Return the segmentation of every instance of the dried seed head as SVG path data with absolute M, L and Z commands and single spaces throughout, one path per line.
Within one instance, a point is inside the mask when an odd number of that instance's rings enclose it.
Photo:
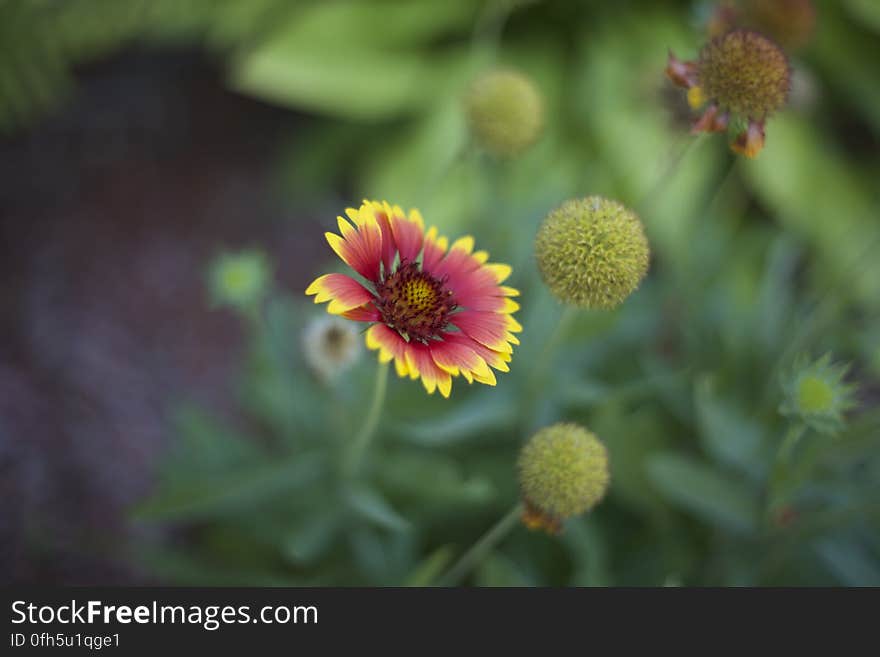
M 352 324 L 335 316 L 324 316 L 312 320 L 305 328 L 302 339 L 302 347 L 304 358 L 311 369 L 320 380 L 329 382 L 352 366 L 361 353 L 361 338 Z
M 785 104 L 790 86 L 790 72 L 788 62 L 782 50 L 770 40 L 755 32 L 738 29 L 710 41 L 701 51 L 697 67 L 698 84 L 702 89 L 702 95 L 716 104 L 721 111 L 754 121 L 762 122 Z
M 553 294 L 563 303 L 580 307 L 607 309 L 618 306 L 636 289 L 647 272 L 649 261 L 649 247 L 640 219 L 620 203 L 596 196 L 583 199 L 568 201 L 547 216 L 538 231 L 535 242 L 535 252 L 538 268 L 543 280 Z

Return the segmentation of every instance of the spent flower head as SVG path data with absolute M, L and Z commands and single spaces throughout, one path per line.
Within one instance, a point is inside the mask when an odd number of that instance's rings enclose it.
M 245 250 L 240 252 L 220 254 L 212 263 L 209 272 L 209 284 L 212 301 L 215 305 L 232 307 L 244 311 L 252 310 L 267 292 L 271 273 L 266 254 L 257 250 Z
M 357 332 L 352 324 L 334 316 L 314 318 L 305 328 L 302 338 L 302 348 L 306 362 L 318 378 L 325 382 L 329 382 L 350 368 L 357 360 L 361 351 L 361 343 Z
M 518 463 L 520 487 L 525 509 L 523 516 L 523 523 L 531 529 L 543 529 L 551 533 L 557 533 L 566 519 L 586 512 L 598 503 L 604 495 L 610 479 L 607 450 L 595 435 L 583 427 L 572 423 L 558 423 L 540 430 L 529 439 L 520 452 Z
M 779 46 L 759 33 L 737 28 L 713 39 L 703 47 L 696 62 L 683 62 L 670 53 L 666 74 L 674 83 L 687 89 L 688 101 L 693 109 L 702 109 L 702 114 L 694 123 L 692 132 L 720 132 L 733 129 L 731 149 L 750 158 L 756 156 L 763 147 L 765 139 L 764 126 L 767 118 L 784 106 L 790 89 L 791 75 L 787 58 Z
M 843 382 L 850 366 L 832 363 L 830 354 L 826 354 L 812 363 L 806 356 L 799 357 L 788 372 L 784 374 L 782 382 L 784 398 L 779 411 L 786 416 L 802 421 L 811 428 L 821 433 L 832 434 L 839 432 L 845 425 L 845 413 L 855 407 L 855 385 Z
M 633 212 L 617 202 L 597 196 L 591 196 L 583 199 L 569 200 L 546 217 L 538 230 L 535 241 L 535 256 L 541 277 L 554 296 L 565 304 L 587 308 L 608 309 L 618 306 L 637 288 L 647 271 L 649 263 L 649 246 L 641 221 Z
M 326 232 L 327 242 L 358 278 L 337 272 L 320 276 L 307 287 L 306 295 L 315 295 L 315 303 L 328 302 L 327 312 L 370 325 L 365 334 L 367 348 L 378 350 L 380 363 L 393 360 L 398 376 L 421 380 L 429 394 L 438 389 L 445 398 L 450 395 L 452 378 L 459 375 L 467 380 L 495 386 L 496 378 L 491 368 L 506 372 L 521 325 L 511 316 L 520 306 L 511 299 L 518 291 L 502 284 L 512 271 L 508 265 L 489 262 L 488 252 L 474 249 L 474 238 L 463 236 L 451 244 L 432 227 L 427 232 L 418 209 L 405 214 L 400 207 L 365 199 L 359 209 L 346 209 L 347 219 L 338 216 L 339 234 Z
M 543 99 L 532 80 L 520 72 L 505 70 L 487 72 L 472 82 L 464 100 L 469 127 L 477 143 L 493 155 L 504 157 L 517 155 L 535 142 L 540 135 L 543 125 Z

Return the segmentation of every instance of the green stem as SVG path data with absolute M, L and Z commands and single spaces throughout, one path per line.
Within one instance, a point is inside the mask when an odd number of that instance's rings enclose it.
M 777 454 L 777 462 L 783 464 L 787 464 L 791 459 L 792 454 L 795 448 L 800 441 L 804 434 L 806 429 L 805 425 L 801 423 L 797 423 L 789 428 L 783 441 L 781 444 Z
M 555 351 L 558 347 L 565 339 L 577 315 L 578 309 L 573 306 L 566 306 L 563 310 L 557 323 L 557 325 L 550 337 L 545 344 L 540 356 L 539 357 L 537 366 L 543 371 L 547 370 L 551 367 L 552 363 L 550 362 Z
M 784 486 L 788 475 L 792 455 L 796 447 L 806 432 L 806 427 L 802 422 L 790 426 L 778 450 L 771 473 L 767 494 L 766 509 L 767 518 L 771 518 L 773 514 L 780 504 Z
M 377 369 L 372 401 L 367 415 L 360 430 L 352 442 L 347 456 L 346 471 L 350 476 L 354 476 L 360 468 L 365 454 L 377 428 L 386 396 L 389 367 L 388 363 L 379 362 Z
M 571 306 L 566 306 L 563 310 L 553 332 L 547 340 L 536 361 L 534 369 L 525 388 L 525 396 L 520 406 L 520 424 L 529 422 L 536 409 L 537 404 L 541 397 L 541 393 L 546 387 L 546 381 L 549 373 L 552 369 L 554 355 L 558 347 L 565 339 L 578 314 L 578 308 Z
M 522 503 L 518 503 L 493 526 L 460 558 L 440 580 L 440 586 L 454 586 L 462 579 L 479 563 L 484 559 L 487 555 L 518 523 L 523 511 Z

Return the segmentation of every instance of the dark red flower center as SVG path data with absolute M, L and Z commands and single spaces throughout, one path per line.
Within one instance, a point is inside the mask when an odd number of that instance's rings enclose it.
M 382 321 L 397 331 L 406 339 L 426 342 L 437 337 L 446 328 L 450 314 L 457 308 L 451 290 L 446 288 L 444 282 L 422 271 L 416 262 L 402 263 L 397 269 L 376 286 L 377 296 L 375 304 L 382 317 Z

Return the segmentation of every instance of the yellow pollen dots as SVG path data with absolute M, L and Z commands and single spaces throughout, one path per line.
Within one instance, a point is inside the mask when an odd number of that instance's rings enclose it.
M 377 298 L 375 304 L 385 324 L 396 331 L 406 340 L 415 340 L 425 343 L 438 338 L 443 330 L 447 327 L 449 316 L 456 307 L 451 291 L 447 290 L 441 281 L 422 271 L 417 263 L 403 263 L 377 286 Z
M 434 286 L 429 282 L 420 278 L 406 281 L 403 287 L 403 295 L 411 310 L 415 312 L 425 312 L 435 305 L 437 301 L 437 293 Z
M 706 98 L 701 87 L 699 86 L 694 86 L 687 90 L 687 99 L 690 107 L 695 110 L 703 106 L 706 102 Z

